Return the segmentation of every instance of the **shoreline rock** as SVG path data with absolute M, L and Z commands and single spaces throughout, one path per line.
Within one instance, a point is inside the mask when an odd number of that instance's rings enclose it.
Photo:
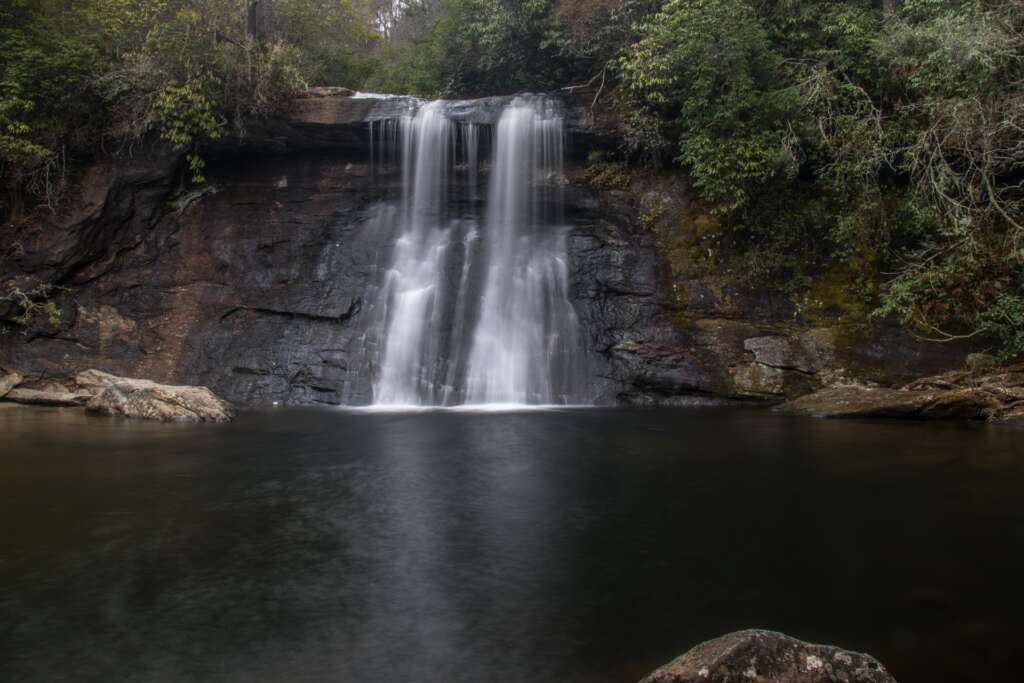
M 58 387 L 42 390 L 23 388 L 16 388 L 9 391 L 3 398 L 8 401 L 28 405 L 34 405 L 64 407 L 77 407 L 85 405 L 92 397 L 89 393 L 66 391 Z
M 24 378 L 19 372 L 12 370 L 8 371 L 1 371 L 0 378 L 0 398 L 5 397 L 9 392 L 20 384 L 21 384 Z
M 93 393 L 86 406 L 88 411 L 108 415 L 164 421 L 217 422 L 228 422 L 234 417 L 234 408 L 205 387 L 163 385 L 148 380 L 123 378 L 96 370 L 89 370 L 76 375 L 75 381 L 77 385 Z
M 24 378 L 17 371 L 11 371 L 0 378 L 0 391 L 10 385 L 0 396 L 5 401 L 30 405 L 84 407 L 91 412 L 112 416 L 163 421 L 196 422 L 228 422 L 236 415 L 232 405 L 219 397 L 206 387 L 164 385 L 149 380 L 120 377 L 97 370 L 87 370 L 76 375 L 72 387 L 52 382 L 40 388 L 19 387 Z
M 897 683 L 893 677 L 878 660 L 866 654 L 845 650 L 832 646 L 811 644 L 777 632 L 762 630 L 747 630 L 733 633 L 699 644 L 683 655 L 645 677 L 640 683 Z
M 826 388 L 783 404 L 776 409 L 785 413 L 823 418 L 878 418 L 986 420 L 994 424 L 1024 426 L 1024 363 L 982 372 L 958 371 L 920 379 L 897 389 L 857 386 L 841 386 Z

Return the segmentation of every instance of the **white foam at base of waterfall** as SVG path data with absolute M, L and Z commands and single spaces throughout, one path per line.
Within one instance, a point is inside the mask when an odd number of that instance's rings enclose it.
M 456 413 L 492 413 L 496 414 L 542 412 L 573 410 L 592 410 L 596 406 L 589 404 L 534 404 L 512 403 L 476 404 L 469 403 L 447 406 L 414 404 L 410 405 L 394 404 L 381 404 L 376 403 L 364 406 L 340 406 L 336 409 L 346 412 L 372 414 L 395 414 L 436 412 L 441 413 L 449 412 Z

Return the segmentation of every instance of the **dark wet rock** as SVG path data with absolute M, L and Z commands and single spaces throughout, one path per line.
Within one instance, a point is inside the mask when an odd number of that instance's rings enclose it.
M 970 347 L 967 343 L 938 344 L 920 341 L 895 321 L 887 320 L 868 325 L 863 324 L 837 327 L 836 366 L 844 371 L 841 383 L 853 380 L 864 383 L 876 383 L 883 386 L 900 386 L 922 376 L 940 374 L 962 366 L 963 360 Z M 838 383 L 830 380 L 826 385 Z
M 74 392 L 56 388 L 43 390 L 24 388 L 16 388 L 11 390 L 4 396 L 4 400 L 29 405 L 52 406 L 83 406 L 92 398 L 92 394 L 85 392 Z
M 798 336 L 772 336 L 747 339 L 744 343 L 744 349 L 753 354 L 756 362 L 762 365 L 783 370 L 791 370 L 807 374 L 819 373 L 835 366 L 835 331 L 828 328 L 820 328 L 810 330 Z
M 730 368 L 736 394 L 741 397 L 758 398 L 766 400 L 777 400 L 783 397 L 798 397 L 814 391 L 819 384 L 814 377 L 800 372 L 754 362 L 735 366 Z
M 216 190 L 182 203 L 173 176 L 175 166 L 141 158 L 94 169 L 90 197 L 58 224 L 26 228 L 16 237 L 26 245 L 26 255 L 12 264 L 28 278 L 64 284 L 74 295 L 63 302 L 60 328 L 41 327 L 0 337 L 0 365 L 19 368 L 29 376 L 68 379 L 77 368 L 100 366 L 124 377 L 144 377 L 165 384 L 204 386 L 238 403 L 336 403 L 368 397 L 369 385 L 348 375 L 347 366 L 360 329 L 357 320 L 365 292 L 392 236 L 374 231 L 372 212 L 387 188 L 387 180 L 376 182 L 368 175 L 366 159 L 335 153 L 280 157 L 234 157 L 211 160 L 207 176 Z
M 608 204 L 584 185 L 574 185 L 567 194 L 567 217 L 573 227 L 569 242 L 570 288 L 590 355 L 594 397 L 601 403 L 654 404 L 686 404 L 724 398 L 731 393 L 731 383 L 725 368 L 707 361 L 708 353 L 675 321 L 668 267 L 661 258 L 654 236 L 641 228 L 616 203 Z
M 714 370 L 704 366 L 693 352 L 682 346 L 666 346 L 636 342 L 627 342 L 611 348 L 608 354 L 610 377 L 622 379 L 623 384 L 615 398 L 620 402 L 632 405 L 689 405 L 720 401 L 727 396 L 724 385 Z
M 1003 426 L 1019 428 L 1024 428 L 1024 404 L 1018 404 L 993 417 L 991 422 Z
M 776 632 L 757 630 L 749 630 L 730 634 L 698 645 L 682 656 L 643 679 L 640 683 L 896 683 L 894 679 L 880 662 L 869 655 L 845 650 L 831 646 L 810 644 Z
M 4 370 L 0 369 L 0 398 L 2 398 L 8 394 L 11 390 L 19 385 L 23 380 L 23 376 L 18 372 L 14 370 Z
M 784 397 L 794 398 L 810 393 L 827 382 L 828 373 L 834 372 L 836 367 L 834 330 L 826 328 L 810 330 L 798 336 L 776 335 L 748 338 L 743 341 L 743 350 L 754 359 L 731 364 L 730 371 L 738 395 L 768 399 Z
M 90 411 L 104 414 L 151 420 L 197 422 L 227 422 L 235 416 L 231 405 L 218 397 L 205 387 L 161 385 L 151 381 L 118 377 L 95 370 L 90 370 L 76 375 L 76 381 L 80 387 L 90 392 L 90 398 L 86 406 Z

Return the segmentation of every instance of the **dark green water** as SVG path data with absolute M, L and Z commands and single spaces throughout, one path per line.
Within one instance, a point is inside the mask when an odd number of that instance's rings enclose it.
M 873 653 L 904 683 L 1017 680 L 1024 637 L 1024 432 L 967 425 L 814 421 L 734 409 L 561 411 L 509 414 L 439 413 L 376 415 L 323 411 L 253 412 L 226 426 L 158 425 L 92 418 L 78 412 L 5 408 L 0 420 L 0 681 L 631 681 L 704 639 L 740 628 L 763 627 Z

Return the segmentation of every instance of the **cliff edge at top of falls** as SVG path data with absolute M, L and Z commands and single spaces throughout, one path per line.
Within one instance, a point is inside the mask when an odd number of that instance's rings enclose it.
M 366 149 L 369 143 L 366 126 L 370 122 L 392 119 L 406 115 L 428 101 L 411 96 L 356 92 L 340 87 L 310 88 L 306 96 L 293 100 L 281 116 L 249 122 L 242 131 L 225 139 L 212 150 L 214 154 L 231 154 L 244 150 L 267 153 L 280 153 L 332 149 L 344 151 L 357 151 Z M 595 125 L 587 104 L 584 90 L 567 89 L 542 95 L 560 104 L 566 128 L 580 153 L 594 145 L 604 144 L 610 132 Z M 446 116 L 458 121 L 487 126 L 495 125 L 505 107 L 516 98 L 531 95 L 522 94 L 445 101 Z
M 58 216 L 45 214 L 5 230 L 16 247 L 3 264 L 2 284 L 26 291 L 47 284 L 62 314 L 56 326 L 40 316 L 25 330 L 16 321 L 22 310 L 11 300 L 0 306 L 0 321 L 11 334 L 0 335 L 0 366 L 20 369 L 27 387 L 89 368 L 171 384 L 206 386 L 228 400 L 242 405 L 366 403 L 370 398 L 369 382 L 351 371 L 363 344 L 368 289 L 373 286 L 396 236 L 375 231 L 375 219 L 391 202 L 402 173 L 371 165 L 369 122 L 385 115 L 397 98 L 329 94 L 299 100 L 288 117 L 250 123 L 244 137 L 223 140 L 210 154 L 205 187 L 185 188 L 182 156 L 157 143 L 134 150 L 133 156 L 100 159 L 79 177 L 77 195 Z M 564 192 L 570 296 L 588 352 L 590 391 L 595 403 L 672 404 L 726 400 L 776 402 L 840 383 L 896 384 L 959 367 L 966 353 L 965 346 L 920 344 L 892 324 L 852 325 L 839 313 L 808 317 L 791 297 L 775 291 L 744 289 L 730 273 L 708 273 L 687 260 L 690 246 L 699 244 L 701 222 L 683 177 L 653 172 L 613 187 L 597 182 L 581 157 L 586 147 L 584 97 L 565 96 L 575 153 L 566 160 Z M 509 97 L 449 104 L 453 117 L 485 117 Z M 478 200 L 455 199 L 455 211 L 479 210 Z

